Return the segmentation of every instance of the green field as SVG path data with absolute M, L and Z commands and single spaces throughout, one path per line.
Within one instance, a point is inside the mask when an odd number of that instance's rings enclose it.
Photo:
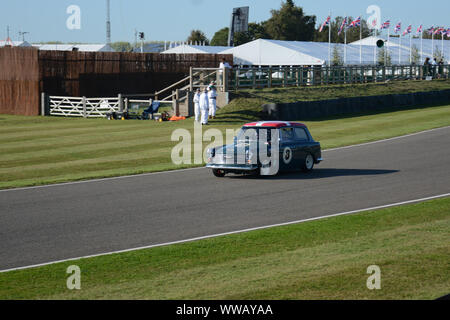
M 0 273 L 0 299 L 282 299 L 434 299 L 449 293 L 450 249 L 449 245 L 450 221 L 450 197 L 421 203 L 331 218 L 187 243 L 60 263 L 31 269 Z M 78 265 L 81 271 L 81 290 L 67 290 L 66 283 L 68 276 L 66 270 L 69 265 Z M 368 277 L 367 268 L 372 265 L 380 266 L 381 273 L 381 290 L 368 290 L 366 284 Z
M 7 188 L 55 183 L 69 181 L 177 169 L 184 168 L 174 165 L 171 160 L 171 148 L 177 144 L 170 141 L 171 133 L 178 128 L 185 128 L 193 132 L 193 123 L 191 119 L 175 123 L 133 120 L 125 121 L 110 121 L 103 119 L 88 119 L 45 117 L 32 117 L 0 115 L 0 188 Z M 370 115 L 323 121 L 310 121 L 306 122 L 316 140 L 320 141 L 324 149 L 376 140 L 450 125 L 450 106 L 436 107 Z M 238 129 L 244 122 L 256 119 L 249 108 L 242 107 L 239 111 L 240 115 L 236 117 L 235 104 L 221 110 L 217 119 L 212 121 L 208 129 L 217 128 L 223 131 L 229 128 Z

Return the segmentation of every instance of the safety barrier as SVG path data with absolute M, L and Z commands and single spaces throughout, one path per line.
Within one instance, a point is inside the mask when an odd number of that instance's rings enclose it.
M 442 78 L 447 80 L 450 76 L 450 65 L 430 66 L 407 65 L 399 66 L 336 66 L 284 67 L 260 67 L 234 68 L 229 72 L 227 81 L 229 89 L 236 90 L 250 88 L 266 88 L 277 87 L 300 86 L 329 85 L 332 84 L 349 84 L 392 81 L 411 80 L 422 80 Z

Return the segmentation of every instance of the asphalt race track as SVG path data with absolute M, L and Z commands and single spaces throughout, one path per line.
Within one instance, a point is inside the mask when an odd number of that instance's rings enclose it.
M 273 177 L 256 178 L 231 175 L 221 179 L 215 178 L 209 170 L 205 168 L 42 187 L 0 191 L 0 270 L 39 264 L 54 261 L 200 237 L 339 213 L 450 193 L 450 127 L 447 127 L 401 138 L 364 145 L 327 151 L 323 153 L 324 161 L 311 174 L 289 173 Z

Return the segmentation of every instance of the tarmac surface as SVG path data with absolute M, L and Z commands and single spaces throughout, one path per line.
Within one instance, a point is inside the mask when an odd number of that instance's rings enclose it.
M 274 177 L 250 177 L 231 175 L 221 178 L 215 178 L 209 169 L 203 168 L 39 187 L 0 191 L 0 270 L 8 269 L 171 242 L 312 218 L 450 193 L 450 126 L 408 136 L 367 144 L 325 151 L 323 155 L 324 161 L 309 174 L 297 172 L 280 174 Z

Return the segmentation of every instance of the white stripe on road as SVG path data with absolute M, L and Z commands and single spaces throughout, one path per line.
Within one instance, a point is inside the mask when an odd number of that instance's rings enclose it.
M 93 179 L 78 181 L 61 183 L 36 186 L 15 188 L 7 189 L 0 189 L 0 192 L 7 192 L 45 188 L 60 186 L 72 185 L 86 183 L 98 182 L 114 180 L 119 179 L 134 178 L 152 175 L 165 174 L 176 173 L 190 171 L 195 170 L 204 169 L 203 165 L 202 167 L 189 168 L 185 169 L 175 170 L 156 172 L 146 173 L 133 175 L 129 175 L 113 177 L 105 178 Z M 450 126 L 445 126 L 447 127 L 442 127 L 419 132 L 396 137 L 365 143 L 323 150 L 323 152 L 327 152 L 358 147 L 363 146 L 395 140 L 409 137 L 417 135 L 450 128 Z
M 3 270 L 0 270 L 0 273 L 2 273 L 45 266 L 53 264 L 84 259 L 97 257 L 128 252 L 153 248 L 178 244 L 213 238 L 230 235 L 265 229 L 276 227 L 286 226 L 296 224 L 328 218 L 358 213 L 366 211 L 376 210 L 403 205 L 426 201 L 439 198 L 449 197 L 450 193 L 442 194 L 419 199 L 411 200 L 390 204 L 373 207 L 345 212 L 323 216 L 288 222 L 264 226 L 239 230 L 235 231 L 204 236 L 182 240 L 140 247 L 97 254 L 80 257 L 72 258 L 33 265 Z

